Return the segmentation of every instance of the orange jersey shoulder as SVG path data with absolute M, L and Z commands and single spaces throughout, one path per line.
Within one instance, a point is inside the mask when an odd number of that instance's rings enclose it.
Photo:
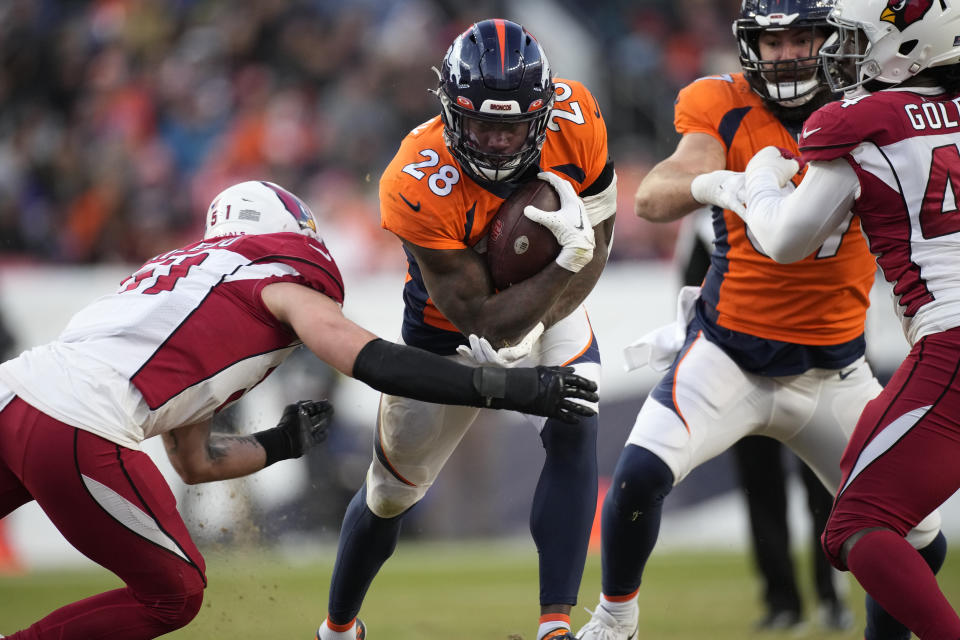
M 702 295 L 717 310 L 717 323 L 729 329 L 768 339 L 800 344 L 817 345 L 842 344 L 862 334 L 876 267 L 860 231 L 859 220 L 852 217 L 812 255 L 794 264 L 778 264 L 764 255 L 751 240 L 744 222 L 732 211 L 714 211 L 714 226 L 716 237 L 711 270 L 703 284 Z M 796 137 L 764 105 L 741 73 L 700 79 L 681 90 L 675 106 L 675 127 L 680 134 L 704 133 L 715 137 L 726 148 L 726 169 L 742 172 L 752 156 L 765 146 L 776 145 L 799 155 Z M 798 185 L 802 174 L 793 179 Z
M 797 141 L 764 105 L 763 101 L 750 87 L 743 73 L 700 78 L 680 91 L 675 107 L 675 127 L 680 134 L 700 132 L 713 136 L 722 143 L 727 151 L 727 170 L 743 171 L 754 153 L 765 146 L 774 145 L 779 146 L 799 155 Z
M 555 103 L 548 125 L 540 162 L 541 168 L 555 172 L 570 180 L 578 193 L 592 185 L 601 175 L 609 159 L 606 125 L 597 101 L 582 83 L 571 80 L 555 79 L 556 93 Z

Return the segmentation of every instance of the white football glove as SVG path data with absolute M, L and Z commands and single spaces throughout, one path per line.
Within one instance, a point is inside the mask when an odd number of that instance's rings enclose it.
M 530 219 L 548 228 L 554 235 L 562 248 L 556 260 L 561 267 L 575 273 L 579 271 L 592 260 L 595 244 L 594 233 L 582 201 L 569 182 L 550 172 L 540 172 L 537 177 L 551 184 L 558 193 L 561 205 L 558 211 L 544 211 L 529 205 L 524 208 L 524 214 Z
M 797 159 L 787 152 L 775 146 L 767 146 L 756 153 L 747 165 L 745 172 L 746 180 L 750 181 L 752 177 L 764 174 L 776 179 L 779 188 L 783 188 L 800 169 L 800 164 Z
M 690 191 L 694 199 L 701 204 L 718 206 L 735 212 L 739 215 L 743 215 L 746 209 L 745 200 L 745 184 L 744 173 L 725 170 L 717 170 L 696 176 L 691 184 Z
M 533 346 L 545 330 L 542 322 L 538 322 L 536 326 L 516 345 L 497 350 L 484 338 L 471 333 L 468 337 L 470 346 L 464 345 L 458 346 L 457 351 L 461 354 L 481 365 L 489 364 L 506 368 L 511 368 L 518 365 L 519 361 L 529 355 Z

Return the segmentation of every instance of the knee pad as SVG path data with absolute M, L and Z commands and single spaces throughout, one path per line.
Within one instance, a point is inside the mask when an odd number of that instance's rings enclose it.
M 401 482 L 387 469 L 375 459 L 367 475 L 365 498 L 367 507 L 377 516 L 381 518 L 393 518 L 402 514 L 419 501 L 425 494 L 428 487 L 414 486 Z
M 657 455 L 642 447 L 628 444 L 624 449 L 617 464 L 611 483 L 608 499 L 612 499 L 613 508 L 619 511 L 625 509 L 631 511 L 660 508 L 664 499 L 672 489 L 674 480 L 672 471 Z
M 177 618 L 178 628 L 184 626 L 194 619 L 199 612 L 203 601 L 203 591 L 187 596 L 184 600 L 183 608 Z
M 200 610 L 203 599 L 203 590 L 182 595 L 163 597 L 153 596 L 147 599 L 138 598 L 144 607 L 148 609 L 158 625 L 163 627 L 168 632 L 184 627 L 194 619 Z

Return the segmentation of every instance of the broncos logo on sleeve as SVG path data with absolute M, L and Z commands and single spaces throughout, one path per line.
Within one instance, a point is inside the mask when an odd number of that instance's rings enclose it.
M 859 221 L 852 216 L 814 253 L 798 263 L 783 266 L 768 258 L 751 239 L 750 231 L 735 213 L 715 207 L 713 213 L 715 240 L 710 269 L 703 283 L 701 296 L 716 323 L 725 328 L 766 339 L 804 345 L 836 345 L 853 340 L 862 334 L 869 294 L 875 275 L 875 265 L 860 232 Z M 680 92 L 675 109 L 675 127 L 680 134 L 704 133 L 717 139 L 726 148 L 726 169 L 743 171 L 751 157 L 764 146 L 777 145 L 799 155 L 797 138 L 805 136 L 809 129 L 791 131 L 772 115 L 741 73 L 700 79 Z M 798 184 L 801 176 L 793 179 Z
M 500 205 L 515 187 L 516 183 L 479 183 L 466 175 L 445 144 L 440 115 L 412 129 L 403 141 L 398 152 L 380 179 L 381 226 L 408 242 L 425 248 L 445 250 L 472 250 L 485 238 L 490 222 Z M 612 182 L 605 124 L 594 97 L 581 83 L 555 78 L 556 97 L 539 160 L 539 170 L 549 170 L 567 179 L 579 194 L 597 193 Z M 456 328 L 433 304 L 426 289 L 416 259 L 407 252 L 408 270 L 404 291 L 405 309 L 402 333 L 405 343 L 448 355 L 466 341 Z

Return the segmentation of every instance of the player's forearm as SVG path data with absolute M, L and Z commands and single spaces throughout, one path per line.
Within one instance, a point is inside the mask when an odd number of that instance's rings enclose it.
M 174 468 L 186 484 L 195 484 L 241 477 L 251 474 L 263 468 L 267 459 L 263 448 L 252 435 L 239 435 L 216 433 L 211 433 L 206 441 L 199 446 L 181 440 L 176 432 L 171 432 L 164 437 L 168 455 Z
M 245 476 L 260 470 L 266 465 L 266 454 L 263 448 L 253 435 L 212 434 L 207 444 L 206 451 L 208 463 L 209 480 L 220 480 Z
M 652 169 L 642 181 L 635 194 L 634 209 L 637 216 L 652 222 L 667 222 L 679 219 L 702 206 L 692 196 L 690 190 L 691 182 L 697 174 L 686 171 L 681 167 L 665 160 Z
M 457 326 L 464 335 L 474 334 L 485 337 L 494 345 L 498 347 L 513 345 L 524 336 L 554 308 L 567 294 L 568 290 L 578 275 L 564 269 L 555 262 L 551 263 L 539 273 L 526 280 L 488 297 L 480 307 L 479 312 Z M 589 269 L 589 265 L 582 270 Z

